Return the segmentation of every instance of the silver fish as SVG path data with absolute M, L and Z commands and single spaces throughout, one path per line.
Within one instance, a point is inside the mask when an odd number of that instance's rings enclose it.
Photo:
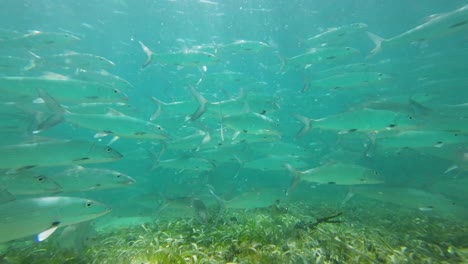
M 0 187 L 6 190 L 10 193 L 14 195 L 24 195 L 43 194 L 47 194 L 56 193 L 62 191 L 62 187 L 55 181 L 49 177 L 41 174 L 29 171 L 24 171 L 16 174 L 6 174 L 0 175 Z
M 360 33 L 362 34 L 368 28 L 367 24 L 361 23 L 355 23 L 351 24 L 338 27 L 334 27 L 327 30 L 317 35 L 305 40 L 306 45 L 320 45 L 322 46 L 339 45 L 351 38 L 353 38 Z
M 444 36 L 458 32 L 462 32 L 468 28 L 468 5 L 465 6 L 450 12 L 434 16 L 429 21 L 392 38 L 385 39 L 372 33 L 368 32 L 369 38 L 375 43 L 375 47 L 371 52 L 371 56 L 380 52 L 383 48 L 407 45 L 411 43 L 431 40 L 438 37 Z
M 166 65 L 185 66 L 192 66 L 199 67 L 204 66 L 215 63 L 219 61 L 215 55 L 210 53 L 197 50 L 189 50 L 177 52 L 168 53 L 164 54 L 156 54 L 152 51 L 140 41 L 140 45 L 147 56 L 146 60 L 142 67 L 144 68 L 152 63 L 153 59 L 160 64 Z
M 95 201 L 81 198 L 69 197 L 59 197 L 46 197 L 15 200 L 0 204 L 0 243 L 8 242 L 14 240 L 31 236 L 36 235 L 36 241 L 43 241 L 53 233 L 58 228 L 94 219 L 110 212 L 110 208 L 105 205 Z
M 298 115 L 294 116 L 302 122 L 303 126 L 296 136 L 296 137 L 300 137 L 306 134 L 311 129 L 314 127 L 338 131 L 340 134 L 358 131 L 364 132 L 379 131 L 383 131 L 392 129 L 399 130 L 405 130 L 417 127 L 417 123 L 414 119 L 413 116 L 397 112 L 382 110 L 376 110 L 364 108 L 346 112 L 340 114 L 334 115 L 319 119 L 314 120 L 309 118 Z
M 22 77 L 18 76 L 12 77 L 4 77 L 0 78 L 0 91 L 4 94 L 8 94 L 31 98 L 31 101 L 37 98 L 38 89 L 42 89 L 61 102 L 105 102 L 119 102 L 127 100 L 127 96 L 122 92 L 117 89 L 98 83 L 88 82 L 72 79 L 65 76 L 54 74 L 47 74 L 41 77 Z
M 93 142 L 77 140 L 52 140 L 36 143 L 29 143 L 14 145 L 0 147 L 0 155 L 2 158 L 0 161 L 0 169 L 9 169 L 13 171 L 19 171 L 35 167 L 48 166 L 73 165 L 94 163 L 109 162 L 122 158 L 122 155 L 111 147 L 99 145 Z
M 33 32 L 14 38 L 7 39 L 0 41 L 0 46 L 4 47 L 13 48 L 24 48 L 32 50 L 36 49 L 40 49 L 55 48 L 64 46 L 69 45 L 80 40 L 79 38 L 73 35 L 67 33 L 59 32 L 53 32 L 31 31 Z
M 299 171 L 289 164 L 285 164 L 286 167 L 293 176 L 293 179 L 289 188 L 288 187 L 288 192 L 292 191 L 296 187 L 299 182 L 304 181 L 322 184 L 350 185 L 373 184 L 377 184 L 384 183 L 377 171 L 357 165 L 337 162 L 324 165 L 304 171 Z
M 80 166 L 75 166 L 75 167 L 51 176 L 51 178 L 61 186 L 63 192 L 100 190 L 105 189 L 124 187 L 135 183 L 136 181 L 129 176 L 114 170 L 95 168 L 87 168 Z

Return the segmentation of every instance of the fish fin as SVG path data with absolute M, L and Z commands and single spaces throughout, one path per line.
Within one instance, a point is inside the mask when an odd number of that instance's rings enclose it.
M 109 146 L 115 142 L 120 138 L 119 136 L 115 136 L 108 142 L 107 146 Z
M 165 103 L 153 96 L 151 98 L 153 102 L 156 106 L 157 108 L 155 112 L 154 112 L 150 118 L 150 121 L 152 121 L 158 118 L 162 113 L 163 109 L 163 105 L 167 105 L 167 103 Z
M 83 170 L 86 168 L 80 165 L 72 165 L 71 171 L 72 170 Z
M 206 108 L 208 103 L 208 101 L 196 88 L 191 86 L 190 89 L 192 93 L 197 101 L 199 105 L 199 106 L 194 113 L 190 115 L 190 120 L 193 121 L 197 120 L 199 118 L 206 112 Z
M 369 56 L 370 56 L 374 55 L 381 51 L 382 47 L 382 42 L 386 40 L 385 39 L 377 35 L 370 32 L 367 32 L 367 34 L 370 39 L 374 44 L 375 46 L 373 50 L 371 51 Z
M 115 116 L 125 116 L 124 114 L 112 108 L 108 108 L 108 113 L 107 111 L 106 115 Z
M 16 200 L 16 197 L 11 194 L 8 190 L 4 189 L 3 189 L 1 190 L 0 191 L 0 204 L 10 202 Z
M 112 133 L 108 131 L 105 131 L 101 132 L 97 132 L 94 136 L 94 138 L 100 138 L 108 136 L 109 134 L 113 134 Z
M 60 224 L 60 222 L 54 222 L 51 227 L 44 231 L 40 233 L 36 236 L 36 240 L 37 242 L 41 242 L 48 238 L 51 235 L 56 231 Z
M 344 205 L 352 198 L 355 196 L 355 193 L 354 193 L 352 188 L 350 188 L 346 196 L 343 200 L 341 204 Z
M 452 165 L 454 166 L 451 166 L 444 171 L 444 174 L 447 174 L 451 172 L 452 171 L 457 170 L 460 168 L 456 165 Z
M 298 116 L 297 114 L 293 116 L 300 121 L 303 125 L 303 127 L 298 131 L 296 135 L 296 139 L 300 138 L 301 137 L 307 133 L 308 131 L 312 129 L 312 119 L 299 115 Z
M 152 58 L 154 54 L 149 48 L 140 41 L 139 42 L 139 43 L 141 47 L 147 56 L 147 58 L 146 60 L 142 66 L 142 68 L 146 68 L 152 61 Z
M 47 118 L 39 124 L 38 124 L 36 128 L 33 132 L 33 134 L 36 134 L 48 129 L 64 121 L 64 115 L 65 111 L 62 107 L 55 99 L 42 89 L 38 89 L 38 93 L 41 100 L 42 98 L 44 105 L 45 103 L 48 108 L 48 109 L 52 111 L 52 114 Z
M 293 176 L 290 185 L 287 190 L 286 192 L 286 196 L 287 195 L 295 189 L 300 181 L 301 181 L 301 176 L 304 173 L 298 170 L 288 163 L 285 163 L 284 165 Z
M 21 167 L 8 170 L 5 174 L 14 174 L 24 171 L 31 169 L 37 166 L 38 165 L 27 165 L 22 167 Z
M 410 98 L 408 101 L 412 114 L 416 116 L 425 116 L 431 113 L 432 111 L 432 109 L 421 104 L 414 100 L 415 99 Z

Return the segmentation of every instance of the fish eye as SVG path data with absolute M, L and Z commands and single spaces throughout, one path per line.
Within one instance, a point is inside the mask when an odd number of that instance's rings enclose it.
M 381 77 L 384 75 L 382 73 L 378 73 L 378 76 Z
M 106 152 L 110 153 L 108 152 L 112 152 L 112 149 L 110 147 L 106 147 L 105 151 L 106 149 Z
M 116 89 L 113 89 L 113 93 L 116 94 L 120 92 Z
M 45 181 L 46 178 L 45 177 L 41 175 L 42 176 L 38 176 L 37 179 L 40 183 L 41 182 Z
M 89 208 L 93 206 L 93 202 L 91 201 L 86 201 L 85 205 L 88 209 Z
M 122 175 L 123 174 L 119 174 L 118 173 L 117 178 L 120 178 Z

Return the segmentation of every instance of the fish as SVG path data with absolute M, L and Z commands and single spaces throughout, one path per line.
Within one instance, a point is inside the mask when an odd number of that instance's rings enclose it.
M 298 156 L 293 156 L 285 155 L 281 153 L 276 154 L 268 154 L 263 157 L 256 159 L 243 162 L 242 168 L 253 169 L 257 170 L 270 172 L 275 171 L 284 171 L 284 164 L 286 163 L 291 164 L 296 167 L 301 167 L 308 166 L 308 164 Z
M 281 200 L 282 198 L 286 198 L 284 192 L 280 190 L 272 189 L 260 189 L 241 193 L 228 200 L 224 200 L 213 192 L 213 190 L 208 190 L 214 198 L 215 198 L 222 208 L 226 209 L 243 210 L 251 210 L 261 208 L 266 208 L 276 204 L 278 200 Z
M 70 45 L 81 40 L 81 39 L 71 34 L 66 33 L 62 32 L 47 32 L 34 30 L 27 34 L 13 38 L 6 39 L 0 41 L 0 46 L 4 48 L 13 48 L 20 49 L 25 48 L 30 50 L 43 49 L 49 49 L 66 46 Z
M 10 145 L 0 147 L 0 155 L 2 158 L 0 161 L 0 169 L 9 169 L 11 174 L 12 173 L 37 167 L 86 164 L 108 162 L 117 160 L 123 157 L 119 152 L 108 146 L 99 145 L 94 142 L 79 140 L 51 140 L 33 143 L 29 143 Z
M 167 65 L 182 66 L 191 66 L 200 67 L 216 63 L 220 60 L 215 56 L 216 55 L 207 52 L 196 50 L 186 50 L 182 51 L 163 54 L 156 54 L 152 51 L 139 40 L 140 45 L 147 56 L 146 60 L 142 67 L 142 68 L 146 68 L 153 61 L 153 57 L 159 64 Z
M 230 55 L 234 54 L 251 53 L 257 53 L 262 52 L 271 48 L 271 46 L 263 42 L 259 41 L 241 40 L 237 40 L 237 41 L 217 47 L 217 53 L 226 54 L 230 54 Z
M 61 68 L 70 68 L 74 70 L 83 68 L 89 70 L 106 70 L 110 69 L 115 66 L 115 63 L 106 58 L 92 54 L 70 51 L 65 53 L 48 56 L 44 56 L 39 58 L 35 60 L 36 68 L 40 68 L 47 69 L 56 67 Z
M 354 24 L 345 25 L 337 27 L 330 28 L 323 32 L 307 39 L 303 42 L 307 45 L 313 45 L 326 46 L 339 45 L 346 41 L 353 39 L 360 33 L 364 33 L 368 26 L 367 24 L 363 23 L 352 23 Z
M 466 217 L 466 209 L 441 194 L 433 193 L 420 189 L 405 187 L 374 186 L 357 186 L 352 188 L 352 193 L 358 195 L 384 202 L 394 204 L 399 206 L 417 211 L 426 212 L 430 212 L 438 215 L 447 216 L 462 216 Z
M 81 69 L 75 69 L 74 77 L 80 80 L 90 82 L 95 82 L 102 83 L 109 86 L 116 88 L 120 91 L 126 91 L 133 90 L 134 86 L 128 81 L 116 75 L 114 75 L 105 70 L 101 69 L 96 71 L 97 70 Z
M 385 39 L 368 31 L 368 36 L 375 45 L 374 49 L 369 53 L 372 55 L 379 53 L 382 49 L 386 49 L 391 47 L 404 46 L 414 42 L 418 42 L 427 41 L 459 32 L 464 32 L 468 27 L 468 4 L 450 12 L 434 16 L 428 21 L 397 36 L 387 39 Z
M 16 174 L 6 174 L 0 175 L 0 187 L 15 196 L 18 195 L 25 195 L 48 194 L 57 193 L 62 191 L 62 187 L 55 181 L 51 178 L 42 174 L 36 172 L 28 171 L 24 171 Z
M 87 168 L 77 165 L 72 168 L 66 170 L 50 176 L 50 178 L 59 184 L 63 192 L 84 191 L 100 190 L 114 188 L 118 188 L 128 186 L 134 184 L 136 181 L 129 176 L 120 172 L 112 170 L 99 168 Z
M 57 101 L 45 92 L 39 89 L 39 95 L 44 101 L 51 111 L 53 112 L 50 117 L 40 124 L 38 126 L 34 133 L 38 133 L 48 129 L 63 121 L 82 127 L 97 131 L 95 138 L 103 137 L 108 135 L 112 135 L 120 137 L 129 138 L 153 140 L 154 139 L 167 139 L 167 133 L 164 128 L 151 122 L 128 116 L 113 109 L 109 109 L 106 114 L 77 114 L 64 110 Z
M 293 175 L 293 179 L 288 189 L 288 192 L 293 191 L 300 182 L 303 181 L 321 184 L 344 185 L 380 184 L 383 183 L 380 173 L 375 170 L 355 164 L 350 164 L 339 162 L 333 162 L 303 171 L 299 171 L 290 164 L 286 163 L 285 166 L 289 172 Z
M 36 241 L 40 242 L 46 239 L 51 235 L 59 228 L 91 220 L 109 213 L 111 210 L 108 206 L 93 200 L 81 198 L 61 196 L 56 196 L 52 197 L 46 197 L 21 199 L 5 202 L 0 204 L 0 243 L 3 243 L 36 235 Z
M 206 158 L 193 156 L 183 156 L 169 159 L 155 161 L 153 168 L 163 168 L 176 170 L 178 174 L 185 171 L 193 171 L 198 172 L 211 171 L 217 166 Z
M 310 81 L 310 86 L 313 90 L 314 87 L 320 88 L 335 89 L 347 89 L 357 87 L 363 87 L 371 85 L 380 84 L 391 79 L 391 76 L 383 73 L 377 72 L 367 72 L 346 72 L 321 79 Z
M 461 134 L 456 132 L 439 131 L 423 130 L 410 130 L 408 131 L 399 131 L 395 133 L 388 135 L 386 133 L 382 134 L 378 133 L 373 140 L 377 148 L 389 149 L 398 148 L 423 148 L 428 147 L 441 148 L 448 144 L 456 144 L 466 142 L 468 142 L 468 135 Z
M 98 83 L 92 82 L 88 82 L 72 79 L 68 77 L 55 74 L 49 73 L 39 77 L 26 77 L 16 76 L 0 77 L 0 92 L 7 94 L 16 95 L 19 97 L 25 97 L 30 98 L 33 102 L 37 97 L 38 89 L 42 89 L 61 102 L 81 103 L 86 102 L 123 102 L 128 99 L 127 95 L 115 88 Z
M 273 130 L 275 125 L 275 121 L 271 118 L 265 115 L 260 114 L 251 112 L 246 113 L 233 115 L 227 115 L 222 117 L 222 124 L 236 131 L 240 131 L 246 133 L 257 134 L 269 129 Z
M 331 63 L 349 58 L 359 53 L 359 50 L 349 47 L 322 47 L 320 48 L 312 48 L 307 52 L 293 57 L 287 58 L 284 62 L 283 69 L 292 69 L 297 68 L 301 69 L 308 68 L 310 65 L 319 64 L 321 65 Z
M 314 127 L 325 129 L 338 131 L 341 134 L 354 132 L 358 131 L 362 132 L 383 131 L 392 129 L 395 130 L 406 130 L 417 127 L 418 125 L 413 116 L 402 113 L 384 110 L 377 110 L 365 108 L 361 109 L 358 109 L 318 119 L 312 119 L 298 115 L 294 115 L 304 126 L 296 133 L 296 138 L 302 137 L 304 135 Z

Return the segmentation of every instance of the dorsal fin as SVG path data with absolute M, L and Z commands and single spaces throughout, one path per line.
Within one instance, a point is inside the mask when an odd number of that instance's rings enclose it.
M 112 108 L 108 108 L 108 110 L 107 115 L 114 116 L 125 116 L 124 114 Z

